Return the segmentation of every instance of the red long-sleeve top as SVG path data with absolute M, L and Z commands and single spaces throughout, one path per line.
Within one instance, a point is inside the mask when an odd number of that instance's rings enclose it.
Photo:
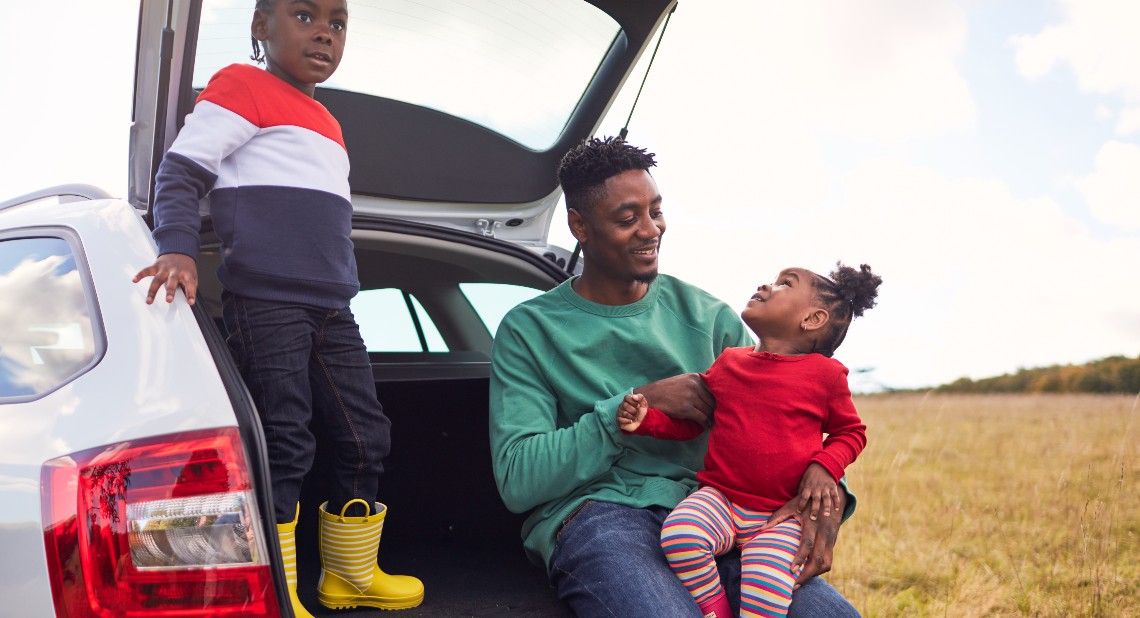
M 771 511 L 779 508 L 796 495 L 801 477 L 810 463 L 819 463 L 838 481 L 866 444 L 865 427 L 854 406 L 847 381 L 848 370 L 839 361 L 817 354 L 785 356 L 742 347 L 726 349 L 703 376 L 717 401 L 703 470 L 697 476 L 699 483 L 720 489 L 733 503 L 754 510 Z M 685 441 L 698 435 L 705 429 L 695 422 L 673 419 L 652 407 L 635 434 Z

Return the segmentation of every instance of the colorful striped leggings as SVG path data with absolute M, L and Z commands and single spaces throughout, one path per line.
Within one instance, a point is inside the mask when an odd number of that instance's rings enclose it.
M 704 486 L 679 504 L 666 519 L 661 532 L 661 542 L 667 561 L 699 605 L 723 593 L 714 557 L 729 551 L 735 544 L 741 548 L 741 589 L 740 616 L 785 616 L 790 605 L 795 577 L 791 570 L 791 563 L 799 548 L 801 533 L 800 523 L 793 518 L 761 533 L 760 529 L 772 513 L 751 510 L 732 504 L 718 489 Z

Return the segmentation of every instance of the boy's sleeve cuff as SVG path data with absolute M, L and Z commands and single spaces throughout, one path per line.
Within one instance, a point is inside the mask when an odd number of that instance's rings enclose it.
M 166 231 L 155 234 L 155 238 L 159 255 L 171 253 L 176 253 L 186 255 L 190 257 L 196 261 L 199 253 L 199 239 L 196 235 L 176 230 L 166 230 Z

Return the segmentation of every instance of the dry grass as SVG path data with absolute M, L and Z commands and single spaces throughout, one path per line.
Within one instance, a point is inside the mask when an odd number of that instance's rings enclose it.
M 847 473 L 859 500 L 858 514 L 843 527 L 830 581 L 867 616 L 1140 616 L 1140 426 L 1138 397 L 1063 395 L 928 395 L 861 396 L 856 402 L 869 428 L 869 447 Z

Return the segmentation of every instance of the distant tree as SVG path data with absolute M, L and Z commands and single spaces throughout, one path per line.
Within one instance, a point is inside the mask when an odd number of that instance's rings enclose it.
M 1082 365 L 1060 365 L 1038 368 L 1022 368 L 1013 373 L 976 380 L 964 377 L 936 388 L 939 392 L 966 393 L 1118 393 L 1140 394 L 1140 357 L 1111 356 Z

